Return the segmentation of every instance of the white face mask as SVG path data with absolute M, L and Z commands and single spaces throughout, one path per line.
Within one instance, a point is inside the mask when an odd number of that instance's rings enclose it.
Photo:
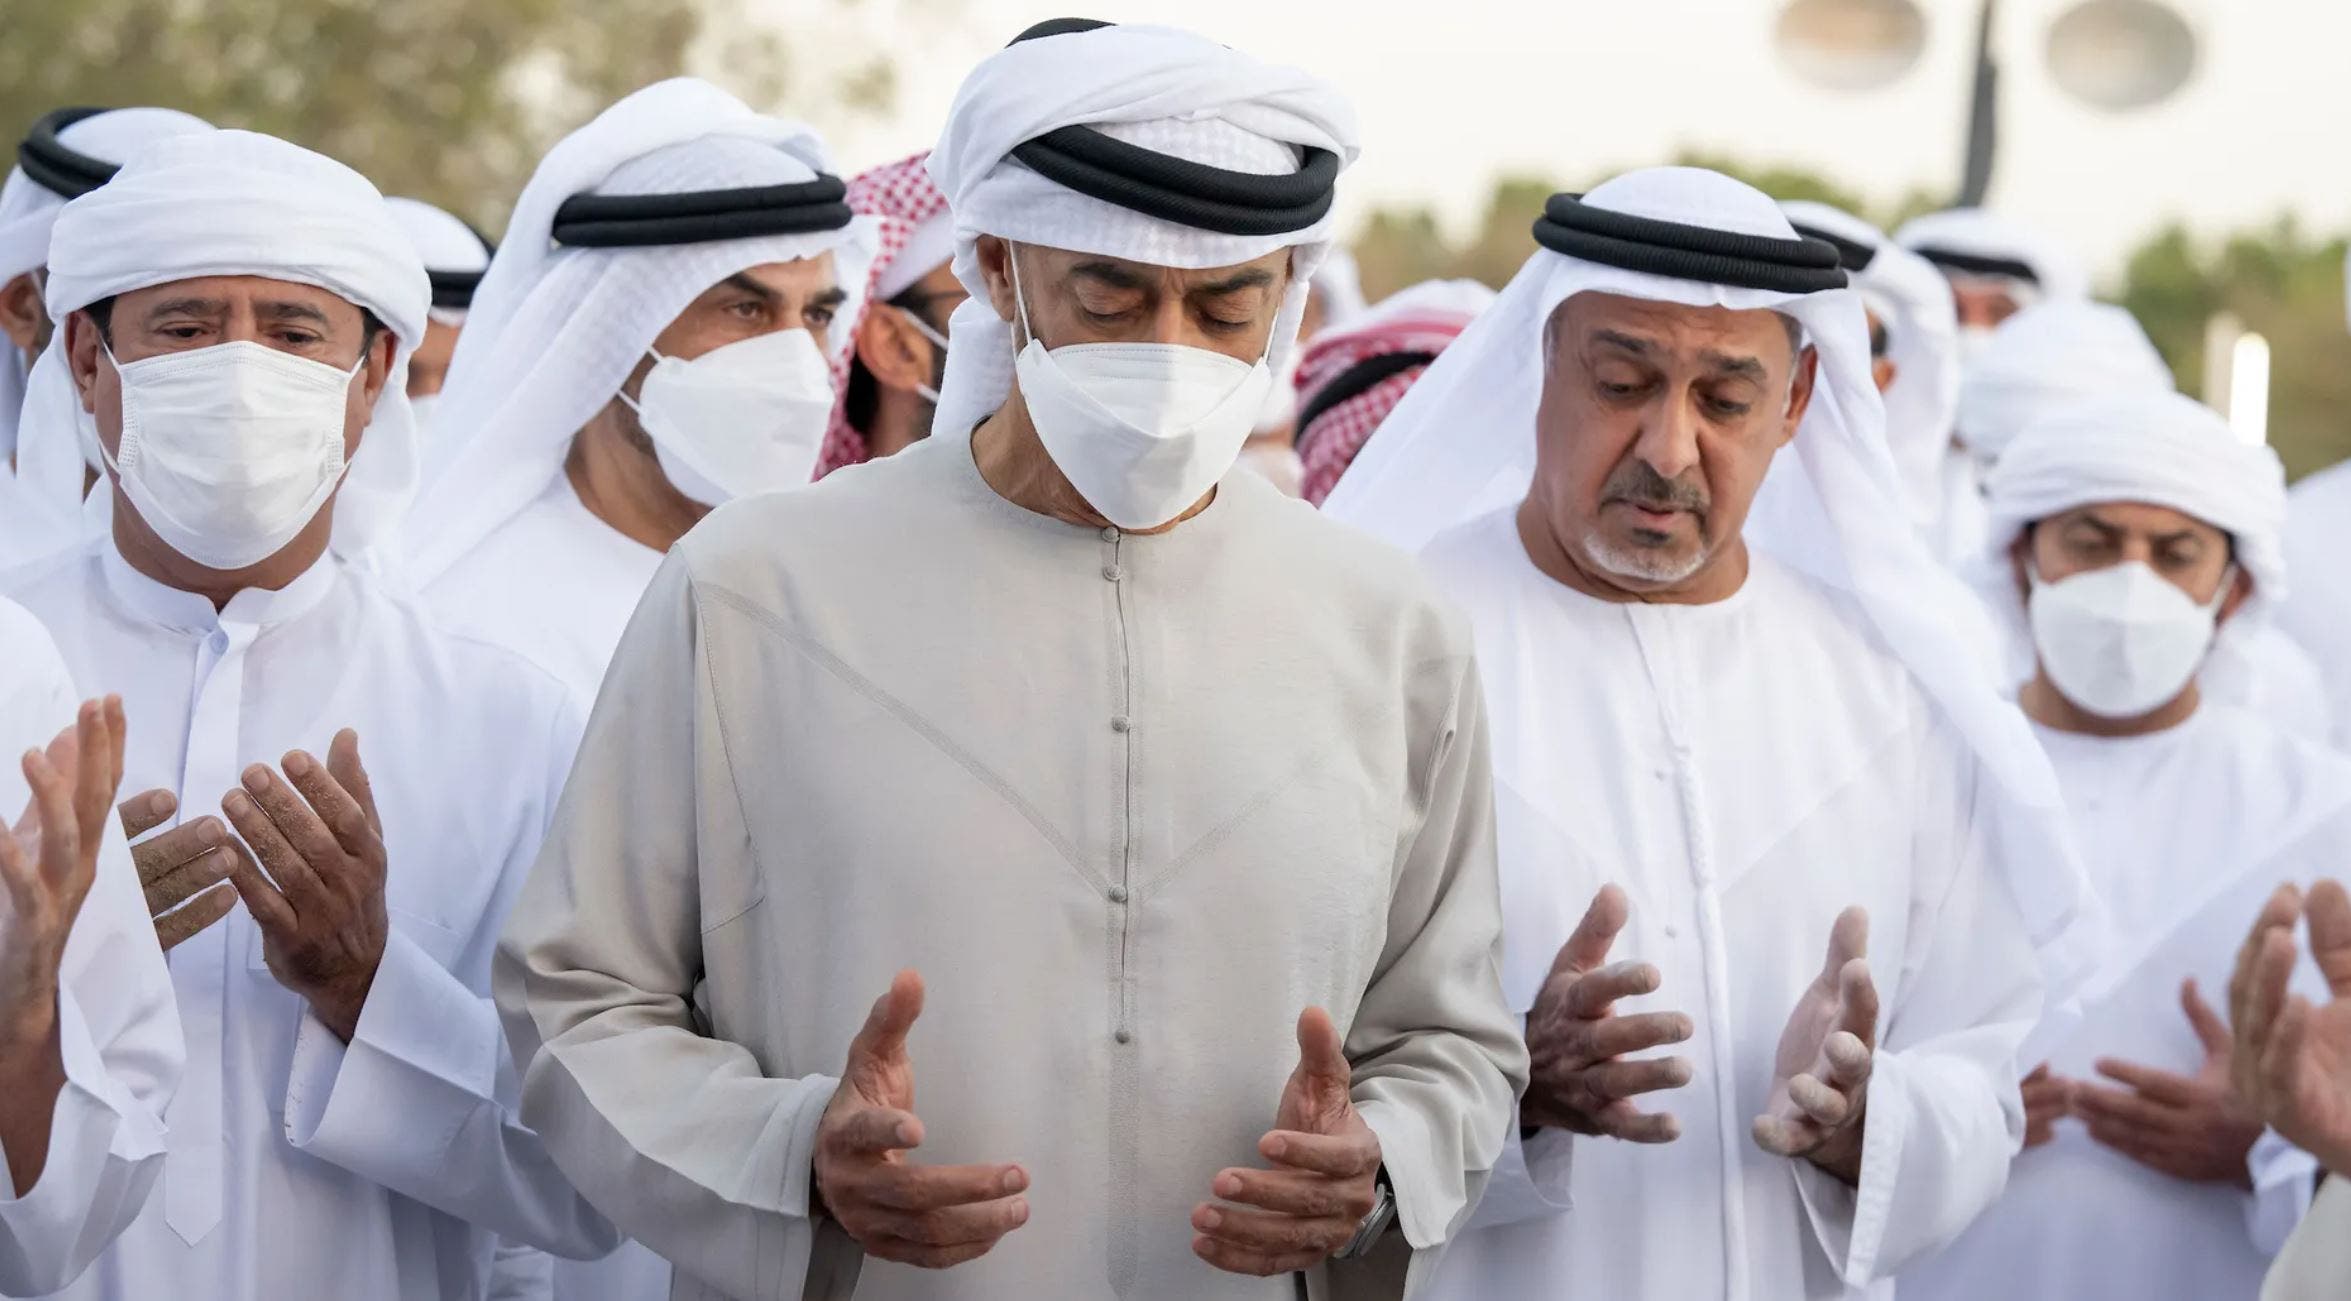
M 2190 684 L 2214 638 L 2218 613 L 2232 587 L 2233 566 L 2225 573 L 2212 601 L 2201 605 L 2142 562 L 2133 561 L 2044 583 L 2030 568 L 2029 622 L 2040 662 L 2059 691 L 2076 706 L 2106 719 L 2128 719 L 2146 715 L 2175 699 Z
M 1021 395 L 1046 451 L 1080 494 L 1101 515 L 1123 529 L 1147 529 L 1163 525 L 1193 506 L 1234 464 L 1273 382 L 1264 357 L 1253 364 L 1207 349 L 1160 343 L 1083 343 L 1048 350 L 1030 326 L 1015 259 L 1011 273 L 1020 325 L 1028 340 L 1015 361 Z
M 347 370 L 298 357 L 256 342 L 237 341 L 123 363 L 106 351 L 119 376 L 122 425 L 117 453 L 105 459 L 140 518 L 174 550 L 208 569 L 233 570 L 256 564 L 282 549 L 312 520 L 334 492 L 346 467 L 344 444 L 349 385 L 366 358 Z
M 741 496 L 808 483 L 820 454 L 834 401 L 831 371 L 813 336 L 805 329 L 787 329 L 728 344 L 689 361 L 653 353 L 656 362 L 643 381 L 638 399 L 618 395 L 636 411 L 668 480 L 689 498 L 710 507 Z
M 1996 334 L 1996 326 L 1966 325 L 1959 328 L 1957 340 L 1959 361 L 1963 368 L 1978 361 L 1984 356 Z

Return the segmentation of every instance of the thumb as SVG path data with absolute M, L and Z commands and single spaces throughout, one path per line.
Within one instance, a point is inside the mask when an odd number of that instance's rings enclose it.
M 2322 879 L 2313 884 L 2306 897 L 2305 912 L 2313 958 L 2323 973 L 2336 998 L 2351 998 L 2351 892 L 2338 880 Z
M 2201 997 L 2197 981 L 2192 976 L 2183 982 L 2180 995 L 2182 1008 L 2202 1043 L 2208 1056 L 2219 1057 L 2227 1055 L 2232 1047 L 2230 1031 L 2217 1014 Z
M 1855 959 L 1866 957 L 1869 931 L 1869 917 L 1865 908 L 1855 904 L 1842 911 L 1833 924 L 1823 974 L 1823 981 L 1834 984 L 1848 964 Z
M 874 1004 L 864 1025 L 853 1040 L 848 1052 L 848 1071 L 855 1074 L 861 1067 L 873 1068 L 905 1057 L 907 1037 L 922 1009 L 925 993 L 920 974 L 910 969 L 898 972 L 889 988 Z
M 1629 902 L 1621 887 L 1611 883 L 1603 886 L 1595 895 L 1583 917 L 1557 954 L 1550 972 L 1552 976 L 1589 973 L 1605 964 L 1615 939 L 1629 919 Z
M 1301 1081 L 1310 1089 L 1345 1096 L 1351 1079 L 1351 1068 L 1344 1054 L 1341 1036 L 1328 1013 L 1320 1007 L 1309 1006 L 1302 1012 L 1297 1024 L 1297 1039 L 1300 1051 L 1299 1070 Z

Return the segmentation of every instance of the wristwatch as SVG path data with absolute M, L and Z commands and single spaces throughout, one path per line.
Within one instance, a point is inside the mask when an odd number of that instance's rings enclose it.
M 1383 1165 L 1377 1173 L 1375 1203 L 1372 1209 L 1361 1221 L 1355 1234 L 1332 1258 L 1341 1260 L 1357 1259 L 1368 1255 L 1395 1219 L 1395 1204 L 1389 1177 Z

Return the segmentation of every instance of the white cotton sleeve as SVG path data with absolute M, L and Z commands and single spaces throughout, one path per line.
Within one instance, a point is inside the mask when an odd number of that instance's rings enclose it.
M 1952 1241 L 2000 1195 L 2025 1131 L 2017 1053 L 2041 1017 L 2043 986 L 2033 944 L 2000 865 L 1991 861 L 1976 799 L 1985 792 L 1969 756 L 1947 731 L 1938 731 L 1928 744 L 1914 851 L 1918 885 L 1910 912 L 1910 951 L 1901 972 L 1874 972 L 1888 1007 L 1867 1093 L 1862 1171 L 1858 1187 L 1848 1187 L 1806 1161 L 1789 1162 L 1811 1231 L 1848 1286 L 1866 1288 Z
M 465 935 L 394 908 L 385 951 L 349 1045 L 306 1011 L 296 1037 L 286 1089 L 284 1128 L 289 1144 L 518 1244 L 573 1258 L 592 1258 L 612 1251 L 620 1236 L 576 1190 L 520 1115 L 521 1079 L 487 986 L 488 955 L 531 865 L 578 729 L 576 708 L 549 704 L 536 754 L 545 756 L 547 771 L 530 788 L 541 803 L 518 825 L 488 905 Z
M 138 1214 L 157 1179 L 166 1145 L 162 1117 L 184 1068 L 185 1052 L 170 980 L 119 824 L 110 817 L 95 879 L 71 934 L 61 967 L 58 1018 L 64 1079 L 51 1116 L 47 1159 L 36 1185 L 17 1197 L 0 1173 L 0 1295 L 25 1296 L 55 1291 L 80 1275 Z M 61 697 L 61 717 L 70 718 L 72 702 Z

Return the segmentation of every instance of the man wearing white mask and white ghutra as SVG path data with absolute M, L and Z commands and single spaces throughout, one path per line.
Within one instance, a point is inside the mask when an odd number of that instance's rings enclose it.
M 525 1111 L 593 1201 L 679 1267 L 680 1295 L 983 1301 L 1118 1296 L 1145 1301 L 1281 1301 L 1310 1296 L 1399 1298 L 1466 1216 L 1501 1144 L 1524 1053 L 1499 994 L 1484 725 L 1466 632 L 1407 563 L 1235 466 L 1330 236 L 1335 178 L 1357 150 L 1348 106 L 1319 81 L 1172 28 L 1055 20 L 986 59 L 963 85 L 929 166 L 955 212 L 960 307 L 933 437 L 799 491 L 724 506 L 676 546 L 624 637 L 541 862 L 501 949 L 497 988 L 526 1066 Z
M 802 125 L 760 115 L 706 82 L 676 78 L 632 94 L 554 147 L 535 173 L 472 304 L 436 421 L 436 459 L 402 539 L 408 577 L 445 622 L 522 649 L 591 703 L 628 616 L 669 548 L 713 507 L 734 497 L 805 484 L 811 479 L 833 405 L 832 323 L 851 320 L 873 246 L 872 220 L 854 217 L 815 133 Z
M 2092 962 L 2095 915 L 2067 847 L 2046 759 L 1949 624 L 1965 593 L 1918 543 L 1886 452 L 1862 309 L 1828 243 L 1798 238 L 1771 199 L 1711 171 L 1663 167 L 1550 200 L 1535 233 L 1543 248 L 1376 433 L 1325 509 L 1411 547 L 1471 613 L 1493 719 L 1508 998 L 1525 1017 L 1534 1070 L 1511 1145 L 1468 1234 L 1447 1254 L 1434 1296 L 1773 1301 L 1882 1294 L 1901 1265 L 1951 1238 L 1996 1195 L 2023 1130 L 2015 1057 L 2043 1015 L 2045 988 L 2067 988 Z
M 95 452 L 84 449 L 71 426 L 55 430 L 53 439 L 20 446 L 19 418 L 31 365 L 47 347 L 52 329 L 42 299 L 50 231 L 66 202 L 104 184 L 127 156 L 158 140 L 212 129 L 199 118 L 168 108 L 62 108 L 36 121 L 16 148 L 17 163 L 0 186 L 0 335 L 0 461 L 0 509 L 0 569 L 73 545 L 78 536 L 84 489 L 97 471 Z
M 1988 1295 L 2158 1299 L 2250 1298 L 2308 1202 L 2317 1163 L 2240 1115 L 2229 1093 L 2230 1033 L 2219 1012 L 2245 926 L 2279 885 L 2338 871 L 2351 855 L 2351 762 L 2248 711 L 2201 699 L 2197 680 L 2222 624 L 2284 595 L 2282 468 L 2268 448 L 2239 441 L 2221 416 L 2184 395 L 2143 391 L 2053 410 L 2010 443 L 1989 481 L 1993 553 L 2010 576 L 2005 602 L 2030 625 L 2037 666 L 2020 699 L 2056 769 L 2076 839 L 2120 942 L 2085 992 L 2082 1024 L 2048 1049 L 2024 1083 L 2030 1129 L 2002 1200 L 1950 1249 L 1901 1278 L 1903 1301 L 1968 1301 Z
M 2041 303 L 2004 320 L 1986 349 L 1972 360 L 1961 388 L 1958 434 L 1986 476 L 1993 472 L 2010 443 L 2029 427 L 2053 414 L 2086 401 L 2175 391 L 2173 373 L 2135 318 L 2121 307 L 2078 300 Z M 2331 729 L 2330 692 L 2318 663 L 2274 622 L 2275 602 L 2265 600 L 2227 626 L 2198 676 L 2206 700 L 2251 709 L 2294 734 L 2325 740 Z M 2014 577 L 2004 555 L 1977 543 L 1975 556 L 1955 559 L 2006 634 L 1996 652 L 2005 684 L 2020 684 L 2033 672 L 2032 646 L 2010 592 Z
M 486 990 L 490 947 L 545 827 L 580 720 L 563 686 L 509 651 L 441 632 L 365 564 L 405 497 L 415 448 L 401 375 L 428 308 L 426 274 L 371 185 L 342 165 L 268 136 L 218 131 L 143 153 L 58 218 L 46 295 L 58 340 L 34 373 L 34 402 L 59 383 L 104 452 L 113 507 L 108 534 L 9 580 L 10 594 L 45 621 L 84 692 L 119 691 L 132 718 L 124 818 L 165 828 L 134 846 L 186 1029 L 189 1063 L 171 1109 L 163 1185 L 112 1248 L 64 1295 L 90 1298 L 479 1297 L 487 1294 L 495 1235 L 579 1256 L 611 1249 L 616 1235 L 571 1189 L 515 1114 L 517 1078 Z

